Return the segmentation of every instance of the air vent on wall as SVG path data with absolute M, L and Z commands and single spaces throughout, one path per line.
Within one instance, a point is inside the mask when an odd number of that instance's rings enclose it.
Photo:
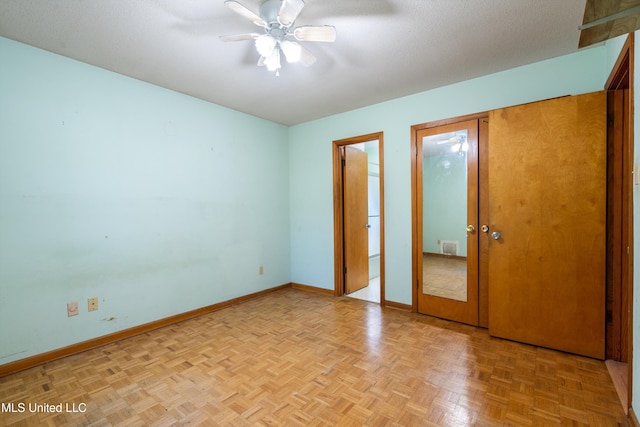
M 458 254 L 458 250 L 459 242 L 456 240 L 440 240 L 440 252 L 441 254 L 457 256 Z

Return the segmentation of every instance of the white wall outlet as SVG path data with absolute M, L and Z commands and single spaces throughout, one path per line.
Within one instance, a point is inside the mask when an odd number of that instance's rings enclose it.
M 88 310 L 89 312 L 98 310 L 98 297 L 93 297 L 88 299 Z
M 67 304 L 67 313 L 68 317 L 70 317 L 75 316 L 79 314 L 78 306 L 78 302 L 70 302 L 68 303 Z
M 263 275 L 264 271 L 264 269 L 262 265 L 260 266 L 259 267 L 259 275 Z

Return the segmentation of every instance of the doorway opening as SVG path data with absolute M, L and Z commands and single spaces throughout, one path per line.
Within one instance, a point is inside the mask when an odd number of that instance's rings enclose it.
M 384 202 L 383 133 L 379 132 L 336 141 L 333 142 L 334 225 L 334 246 L 335 284 L 334 295 L 340 296 L 344 295 L 385 305 L 384 270 Z
M 632 340 L 633 320 L 629 314 L 633 312 L 633 235 L 633 116 L 633 92 L 634 34 L 630 32 L 605 85 L 608 95 L 609 124 L 608 128 L 607 225 L 606 325 L 606 363 L 626 414 L 631 402 L 632 355 L 633 349 L 630 344 Z

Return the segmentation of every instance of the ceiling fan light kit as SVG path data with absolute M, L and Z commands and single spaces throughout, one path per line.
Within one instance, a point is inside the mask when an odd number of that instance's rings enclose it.
M 307 42 L 333 42 L 336 38 L 336 32 L 335 27 L 329 25 L 317 26 L 308 25 L 291 28 L 304 6 L 304 0 L 261 0 L 259 16 L 235 0 L 226 0 L 225 5 L 235 12 L 251 21 L 264 29 L 264 34 L 251 33 L 223 36 L 219 36 L 222 41 L 254 40 L 256 49 L 260 56 L 258 66 L 266 66 L 269 71 L 274 71 L 278 76 L 281 65 L 281 51 L 289 64 L 299 62 L 305 66 L 311 66 L 317 59 L 306 48 L 291 39 Z
M 300 61 L 301 57 L 301 46 L 297 43 L 288 40 L 284 40 L 280 45 L 282 50 L 285 55 L 285 57 L 289 63 L 295 63 Z
M 259 36 L 255 40 L 255 45 L 258 52 L 261 56 L 265 57 L 269 57 L 275 48 L 277 43 L 277 40 L 269 34 L 264 34 Z

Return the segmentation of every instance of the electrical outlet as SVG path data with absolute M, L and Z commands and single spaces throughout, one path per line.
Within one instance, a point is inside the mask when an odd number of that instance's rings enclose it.
M 264 271 L 262 264 L 260 267 L 259 265 L 259 275 L 263 275 Z
M 98 310 L 98 297 L 88 298 L 88 310 L 89 312 Z
M 67 303 L 67 313 L 68 317 L 70 317 L 75 316 L 79 314 L 78 306 L 78 302 L 69 302 L 71 303 Z

